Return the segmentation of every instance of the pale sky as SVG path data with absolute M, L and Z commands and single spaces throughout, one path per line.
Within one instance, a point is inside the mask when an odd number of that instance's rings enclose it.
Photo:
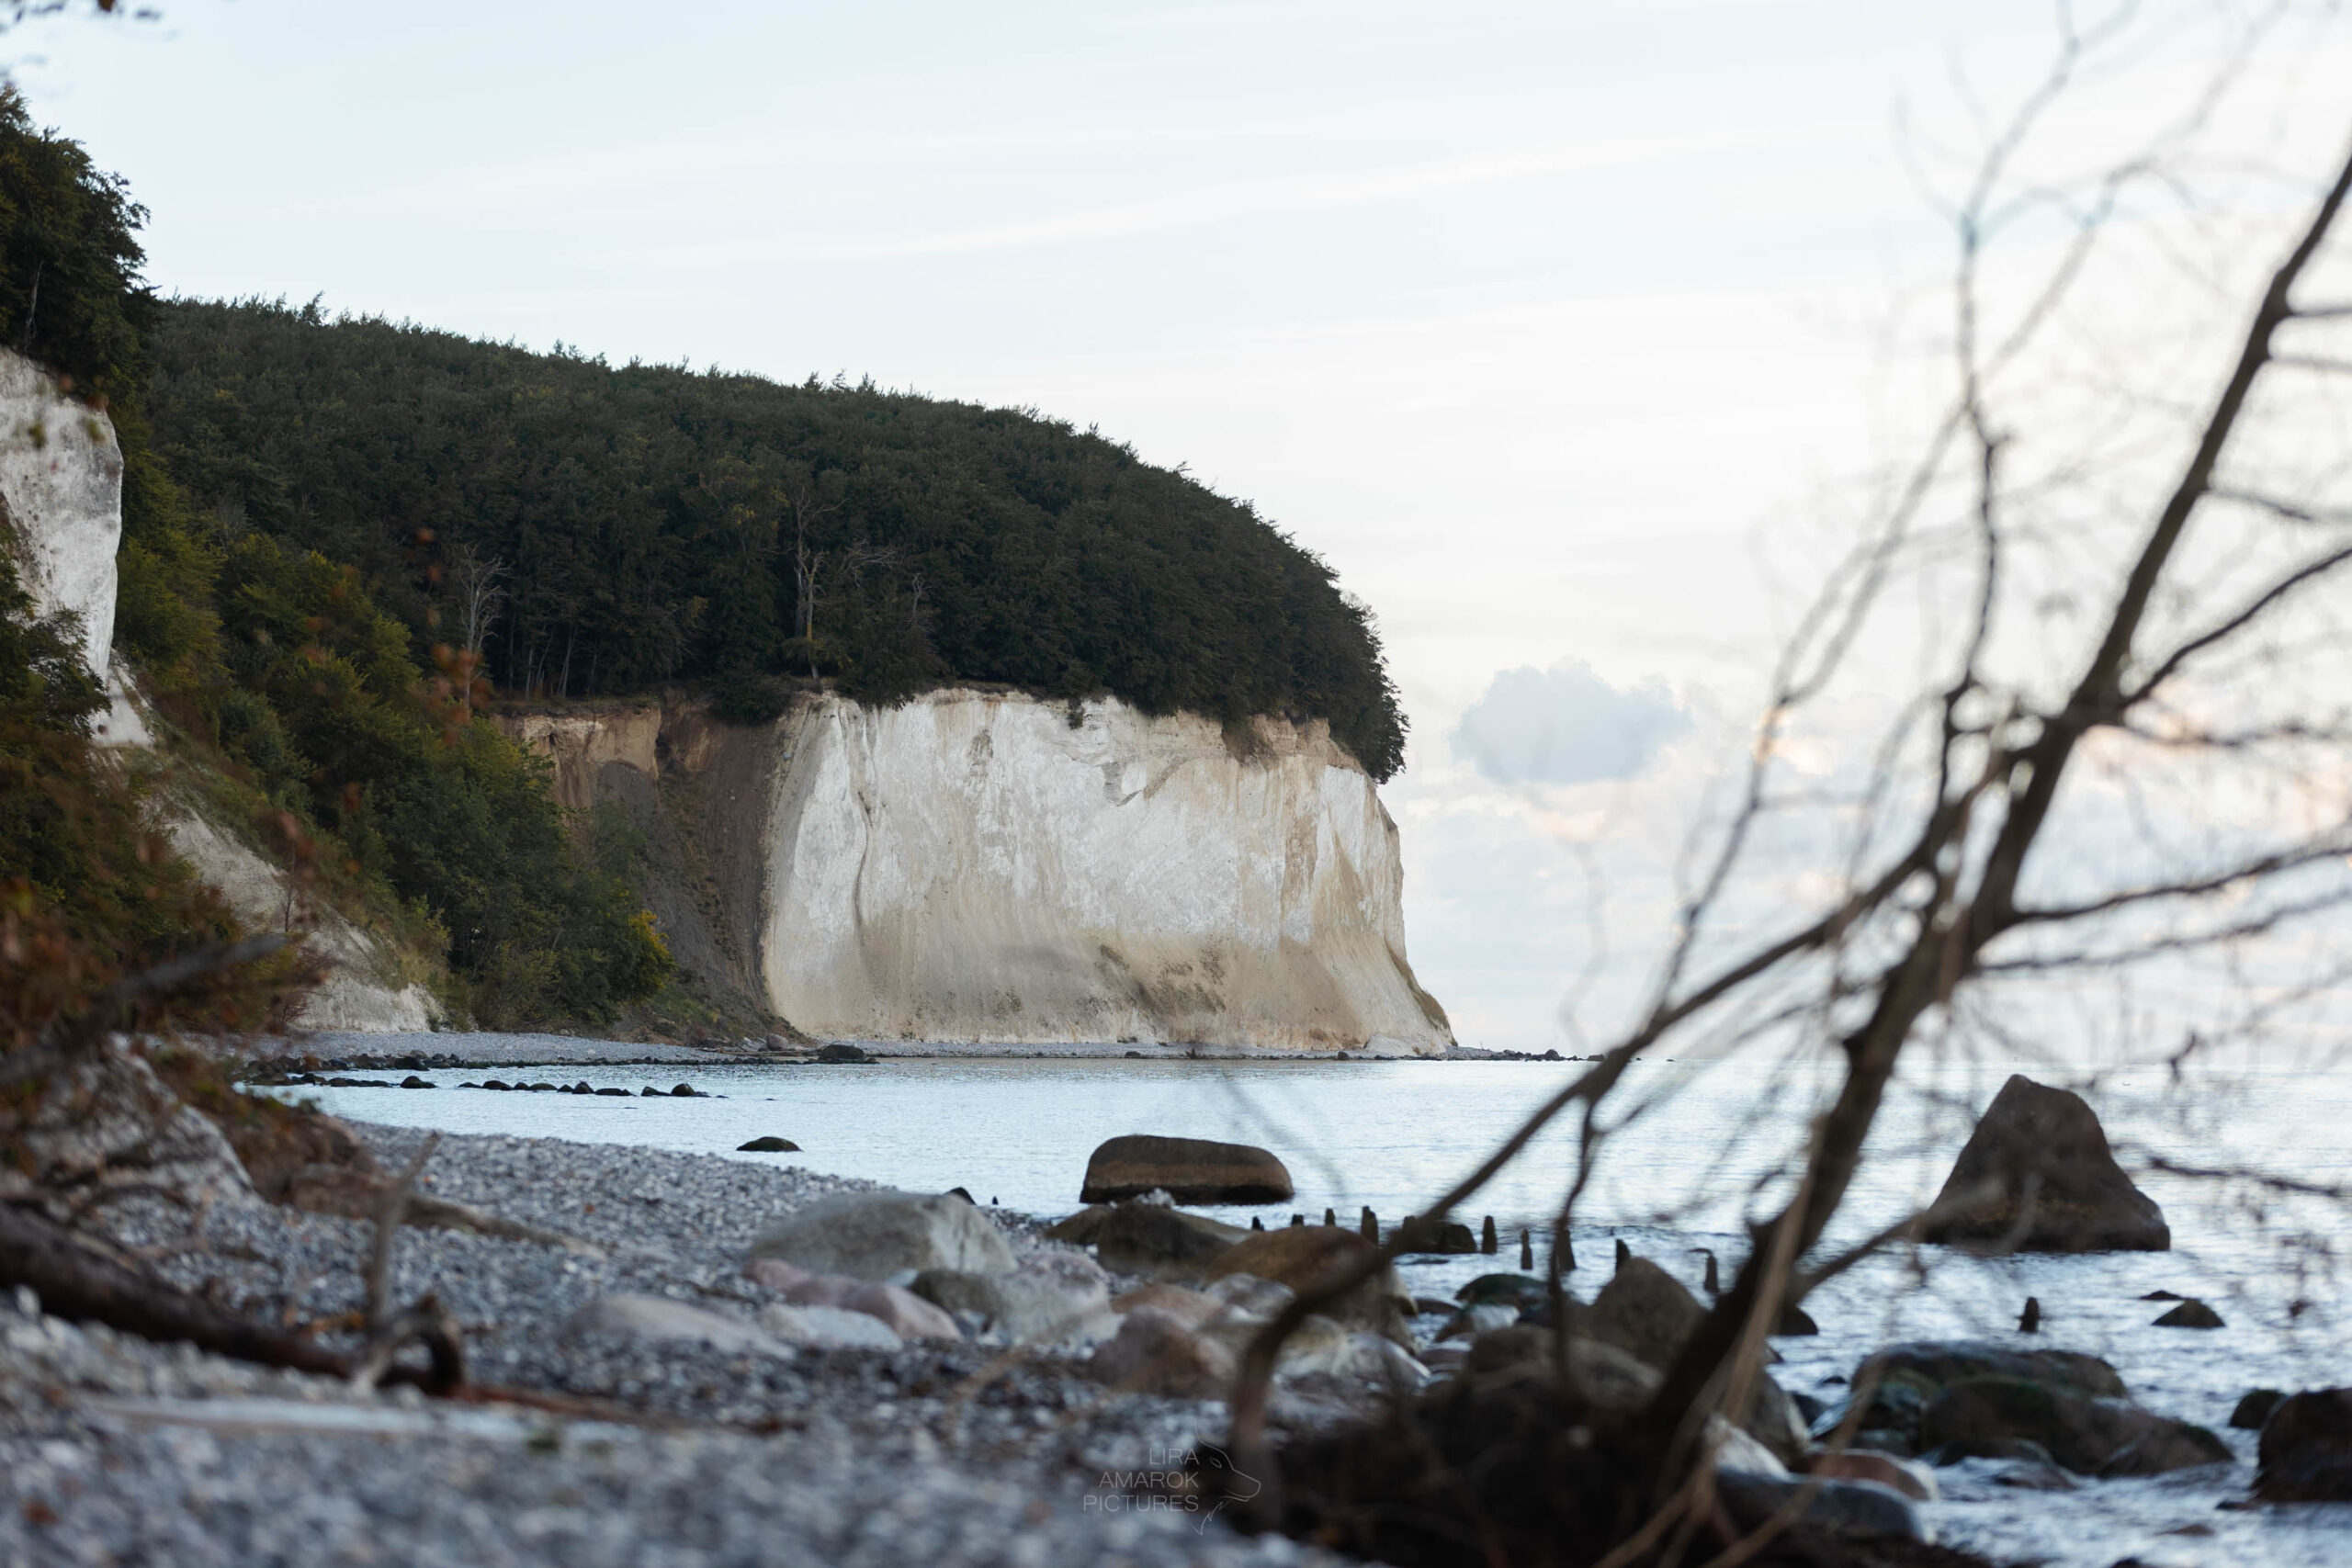
M 1090 423 L 1261 509 L 1374 607 L 1415 728 L 1408 771 L 1384 791 L 1405 835 L 1410 957 L 1469 1045 L 1560 1045 L 1560 999 L 1594 949 L 1588 868 L 1656 914 L 1680 829 L 1753 706 L 1758 682 L 1848 486 L 1917 419 L 1888 362 L 1889 325 L 1942 265 L 1944 236 L 1922 187 L 1973 145 L 1969 95 L 2005 106 L 2045 58 L 2053 7 L 1994 0 L 1651 0 L 1616 4 L 1394 3 L 630 5 L 164 0 L 157 24 L 40 23 L 10 39 L 35 115 L 78 138 L 151 209 L 149 277 L 167 292 L 289 297 L 524 344 L 800 378 L 835 373 Z M 1630 714 L 1647 761 L 1479 766 L 1469 740 L 1517 712 L 1539 728 L 1549 691 L 1577 724 Z M 2156 18 L 2146 46 L 2102 90 L 2118 120 L 2154 120 L 2197 68 L 2207 35 Z

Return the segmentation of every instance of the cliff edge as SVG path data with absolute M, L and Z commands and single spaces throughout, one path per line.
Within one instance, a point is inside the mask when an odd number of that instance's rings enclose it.
M 1012 1044 L 1102 1042 L 1435 1055 L 1453 1043 L 1442 1009 L 1416 984 L 1405 956 L 1397 834 L 1369 776 L 1321 726 L 1260 719 L 1235 735 L 1190 714 L 1154 718 L 1111 698 L 1072 706 L 1013 694 L 952 687 L 887 708 L 829 694 L 809 698 L 770 727 L 718 726 L 693 702 L 515 714 L 509 731 L 552 756 L 566 805 L 620 802 L 650 835 L 658 870 L 655 908 L 683 964 L 814 1035 L 838 1039 Z

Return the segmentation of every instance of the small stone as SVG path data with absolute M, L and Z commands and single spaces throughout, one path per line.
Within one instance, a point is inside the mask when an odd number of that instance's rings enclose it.
M 2270 1415 L 2286 1397 L 2282 1391 L 2272 1389 L 2256 1389 L 2245 1394 L 2234 1407 L 2227 1424 L 2233 1429 L 2258 1430 L 2264 1426 Z
M 738 1152 L 799 1152 L 799 1145 L 785 1138 L 775 1135 L 764 1135 L 751 1140 L 738 1146 Z
M 2155 1320 L 2153 1325 L 2198 1329 L 2218 1329 L 2227 1325 L 2220 1314 L 2203 1302 L 2192 1298 L 2184 1300 L 2177 1306 Z
M 687 1098 L 705 1097 L 688 1084 L 683 1082 L 674 1086 L 669 1092 L 673 1098 Z
M 629 1097 L 629 1091 L 620 1088 L 605 1088 L 594 1090 L 594 1094 L 601 1097 Z

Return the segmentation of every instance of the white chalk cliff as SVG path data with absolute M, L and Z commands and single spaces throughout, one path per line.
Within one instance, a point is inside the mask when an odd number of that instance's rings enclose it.
M 951 688 L 895 707 L 869 707 L 830 694 L 806 703 L 772 727 L 739 731 L 712 724 L 693 705 L 518 717 L 514 732 L 556 757 L 560 793 L 574 806 L 641 789 L 656 772 L 712 773 L 697 805 L 711 868 L 705 907 L 732 910 L 741 957 L 765 1007 L 810 1034 L 834 1039 L 1022 1043 L 1125 1042 L 1432 1055 L 1453 1043 L 1442 1009 L 1415 984 L 1405 957 L 1397 831 L 1369 777 L 1323 728 L 1259 719 L 1238 745 L 1215 723 L 1192 716 L 1151 717 L 1114 700 L 1071 708 L 1016 694 Z
M 85 664 L 107 689 L 113 704 L 93 728 L 102 743 L 145 744 L 148 735 L 124 684 L 112 669 L 111 648 L 117 593 L 116 557 L 120 539 L 123 457 L 109 418 L 63 394 L 53 377 L 38 364 L 12 352 L 0 349 L 0 501 L 15 536 L 22 582 L 40 618 L 65 612 L 79 617 Z
M 64 394 L 51 373 L 21 355 L 0 349 L 0 493 L 23 581 L 37 618 L 69 612 L 80 619 L 85 665 L 107 686 L 112 706 L 94 723 L 94 738 L 109 746 L 141 748 L 154 743 L 127 681 L 111 658 L 121 518 L 122 454 L 108 417 Z M 436 1010 L 424 987 L 404 981 L 382 947 L 333 908 L 319 906 L 260 853 L 204 818 L 191 800 L 164 798 L 157 802 L 161 827 L 198 874 L 218 888 L 243 922 L 256 930 L 279 929 L 289 921 L 308 931 L 308 947 L 327 964 L 327 977 L 307 1000 L 296 1022 L 311 1029 L 423 1031 Z

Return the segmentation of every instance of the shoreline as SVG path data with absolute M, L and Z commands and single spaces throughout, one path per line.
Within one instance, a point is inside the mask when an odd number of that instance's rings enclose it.
M 828 1047 L 851 1047 L 871 1060 L 952 1060 L 1288 1062 L 1495 1062 L 1573 1063 L 1584 1057 L 1458 1046 L 1428 1055 L 1363 1048 L 1314 1051 L 1206 1043 L 914 1042 L 847 1040 L 788 1045 L 777 1040 L 680 1044 L 659 1041 L 618 1041 L 543 1032 L 450 1032 L 383 1033 L 322 1032 L 308 1035 L 248 1037 L 236 1051 L 250 1069 L 260 1071 L 423 1071 L 526 1066 L 570 1067 L 639 1066 L 824 1065 L 819 1054 Z

